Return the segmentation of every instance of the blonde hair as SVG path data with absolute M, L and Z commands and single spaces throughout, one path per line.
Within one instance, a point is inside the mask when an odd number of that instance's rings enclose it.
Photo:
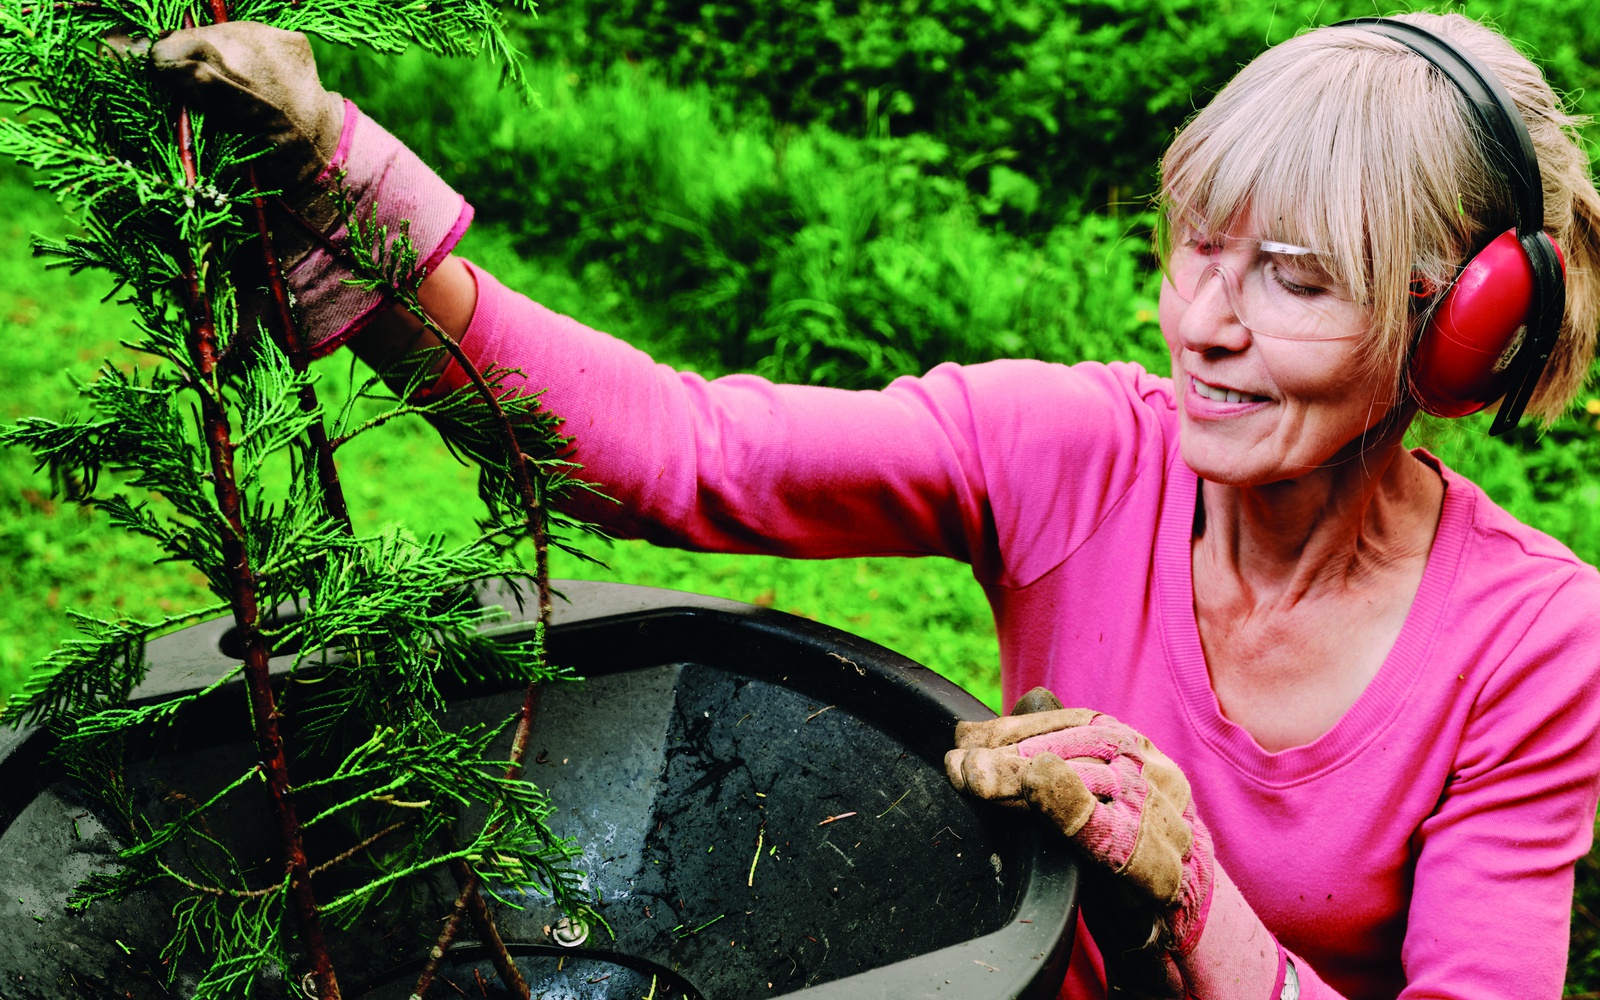
M 1498 161 L 1485 153 L 1477 122 L 1458 89 L 1418 54 L 1400 43 L 1357 26 L 1320 28 L 1286 41 L 1257 57 L 1181 130 L 1163 158 L 1161 198 L 1164 217 L 1180 211 L 1216 232 L 1247 223 L 1259 237 L 1310 246 L 1325 252 L 1334 276 L 1373 314 L 1365 362 L 1399 391 L 1418 319 L 1413 282 L 1444 288 L 1471 251 L 1516 223 L 1510 190 Z M 1515 101 L 1537 151 L 1543 181 L 1545 226 L 1566 257 L 1566 309 L 1559 340 L 1526 412 L 1550 423 L 1564 412 L 1585 383 L 1600 321 L 1600 201 L 1576 130 L 1584 121 L 1567 113 L 1539 70 L 1498 33 L 1459 14 L 1412 13 L 1397 17 L 1445 37 L 1491 68 Z

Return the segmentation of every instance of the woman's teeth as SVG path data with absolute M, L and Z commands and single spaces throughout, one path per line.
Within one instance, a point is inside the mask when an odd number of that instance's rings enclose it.
M 1215 401 L 1233 403 L 1247 403 L 1263 401 L 1267 398 L 1220 387 L 1211 386 L 1196 379 L 1190 378 L 1197 394 L 1204 398 Z

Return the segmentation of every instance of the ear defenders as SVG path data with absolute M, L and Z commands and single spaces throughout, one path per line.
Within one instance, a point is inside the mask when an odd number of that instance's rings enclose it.
M 1504 398 L 1489 433 L 1502 434 L 1517 424 L 1552 354 L 1565 310 L 1565 264 L 1557 245 L 1543 229 L 1543 192 L 1539 165 L 1530 137 L 1510 95 L 1488 67 L 1442 37 L 1410 23 L 1385 18 L 1363 17 L 1338 22 L 1333 26 L 1358 26 L 1398 41 L 1425 58 L 1464 95 L 1483 135 L 1486 150 L 1504 166 L 1516 212 L 1516 228 L 1483 240 L 1429 312 L 1413 346 L 1409 369 L 1411 390 L 1427 413 L 1446 417 L 1466 416 Z

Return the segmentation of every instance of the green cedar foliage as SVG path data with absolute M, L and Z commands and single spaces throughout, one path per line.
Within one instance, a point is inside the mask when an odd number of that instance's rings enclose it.
M 109 35 L 149 36 L 181 26 L 194 10 L 187 3 L 107 1 L 0 5 L 0 104 L 14 111 L 0 122 L 0 152 L 26 164 L 76 216 L 81 233 L 34 245 L 47 266 L 108 273 L 114 297 L 133 311 L 137 333 L 128 346 L 152 359 L 141 371 L 108 364 L 82 390 L 84 412 L 60 419 L 27 417 L 0 432 L 0 443 L 29 448 L 59 494 L 105 511 L 113 525 L 154 541 L 166 559 L 191 565 L 220 602 L 152 621 L 79 616 L 81 634 L 44 659 L 5 712 L 12 724 L 47 725 L 60 736 L 60 758 L 79 773 L 123 845 L 120 869 L 86 879 L 70 902 L 79 908 L 137 891 L 159 891 L 172 907 L 178 928 L 163 957 L 169 978 L 184 969 L 198 977 L 197 998 L 242 997 L 265 976 L 287 976 L 298 955 L 286 868 L 245 864 L 236 846 L 213 834 L 207 813 L 261 792 L 266 773 L 260 763 L 222 778 L 220 790 L 165 800 L 127 780 L 127 751 L 247 670 L 243 663 L 203 692 L 137 701 L 148 641 L 231 606 L 238 621 L 256 621 L 241 605 L 237 551 L 248 561 L 254 604 L 291 612 L 258 622 L 266 646 L 294 660 L 278 706 L 299 742 L 289 760 L 301 829 L 337 829 L 353 850 L 316 912 L 328 928 L 348 927 L 406 882 L 464 859 L 494 893 L 542 892 L 579 920 L 596 918 L 572 868 L 573 846 L 551 834 L 548 803 L 535 786 L 508 776 L 503 725 L 453 729 L 443 726 L 444 688 L 459 681 L 521 686 L 559 675 L 545 660 L 542 628 L 521 642 L 489 641 L 480 629 L 504 614 L 475 600 L 474 585 L 518 571 L 517 539 L 542 535 L 548 502 L 577 487 L 554 417 L 505 387 L 505 369 L 482 373 L 532 459 L 540 510 L 531 513 L 511 490 L 513 452 L 475 390 L 419 395 L 431 357 L 413 357 L 406 368 L 351 382 L 344 405 L 330 410 L 315 402 L 316 376 L 298 369 L 264 328 L 241 318 L 233 266 L 262 251 L 244 211 L 251 197 L 242 167 L 264 150 L 193 115 L 192 160 L 180 151 L 177 106 L 142 56 L 114 51 L 101 41 Z M 335 448 L 413 414 L 438 424 L 460 454 L 478 463 L 484 511 L 476 536 L 456 545 L 391 529 L 363 538 L 329 511 L 307 433 L 323 424 Z M 488 53 L 514 81 L 520 74 L 497 13 L 485 0 L 440 0 L 427 4 L 241 0 L 231 14 L 391 53 L 414 44 L 435 54 Z M 400 280 L 417 265 L 408 236 L 349 218 L 352 279 L 417 305 Z M 238 513 L 232 522 L 208 448 L 219 428 L 231 438 Z M 196 331 L 209 310 L 220 359 L 211 369 L 195 353 Z

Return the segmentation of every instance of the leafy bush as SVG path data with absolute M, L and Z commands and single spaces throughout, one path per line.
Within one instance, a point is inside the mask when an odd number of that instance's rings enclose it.
M 976 361 L 1009 354 L 1056 359 L 1135 357 L 1159 367 L 1162 351 L 1154 322 L 1155 286 L 1148 260 L 1148 217 L 1076 216 L 1029 240 L 984 222 L 993 202 L 936 173 L 950 150 L 928 136 L 890 137 L 887 110 L 879 113 L 873 135 L 856 140 L 819 128 L 787 133 L 768 122 L 724 123 L 704 89 L 674 90 L 627 66 L 613 67 L 599 82 L 579 87 L 568 72 L 547 66 L 529 69 L 543 106 L 522 108 L 487 87 L 492 69 L 416 58 L 387 62 L 381 72 L 342 53 L 329 53 L 325 72 L 448 176 L 523 253 L 580 279 L 567 290 L 581 301 L 546 301 L 685 361 L 716 370 L 753 369 L 780 379 L 871 387 L 945 360 Z M 1031 189 L 1018 178 L 1007 198 L 1022 203 Z M 457 95 L 448 103 L 422 96 L 443 91 Z
M 1351 0 L 955 0 L 737 0 L 708 5 L 697 0 L 549 0 L 542 20 L 525 33 L 529 48 L 589 76 L 620 59 L 641 62 L 675 86 L 708 86 L 719 104 L 795 126 L 821 124 L 845 134 L 860 135 L 872 118 L 874 102 L 892 94 L 901 109 L 897 132 L 934 135 L 951 150 L 944 172 L 985 194 L 1020 174 L 1038 188 L 1038 201 L 1004 212 L 1008 228 L 1047 229 L 1070 206 L 1140 202 L 1153 188 L 1153 167 L 1174 130 L 1242 65 L 1267 46 L 1308 26 L 1375 12 L 1372 3 Z M 1592 94 L 1600 65 L 1600 22 L 1570 16 L 1570 4 L 1557 0 L 1498 0 L 1461 6 L 1476 17 L 1493 20 L 1539 55 L 1558 87 L 1585 95 L 1586 111 L 1600 108 Z

